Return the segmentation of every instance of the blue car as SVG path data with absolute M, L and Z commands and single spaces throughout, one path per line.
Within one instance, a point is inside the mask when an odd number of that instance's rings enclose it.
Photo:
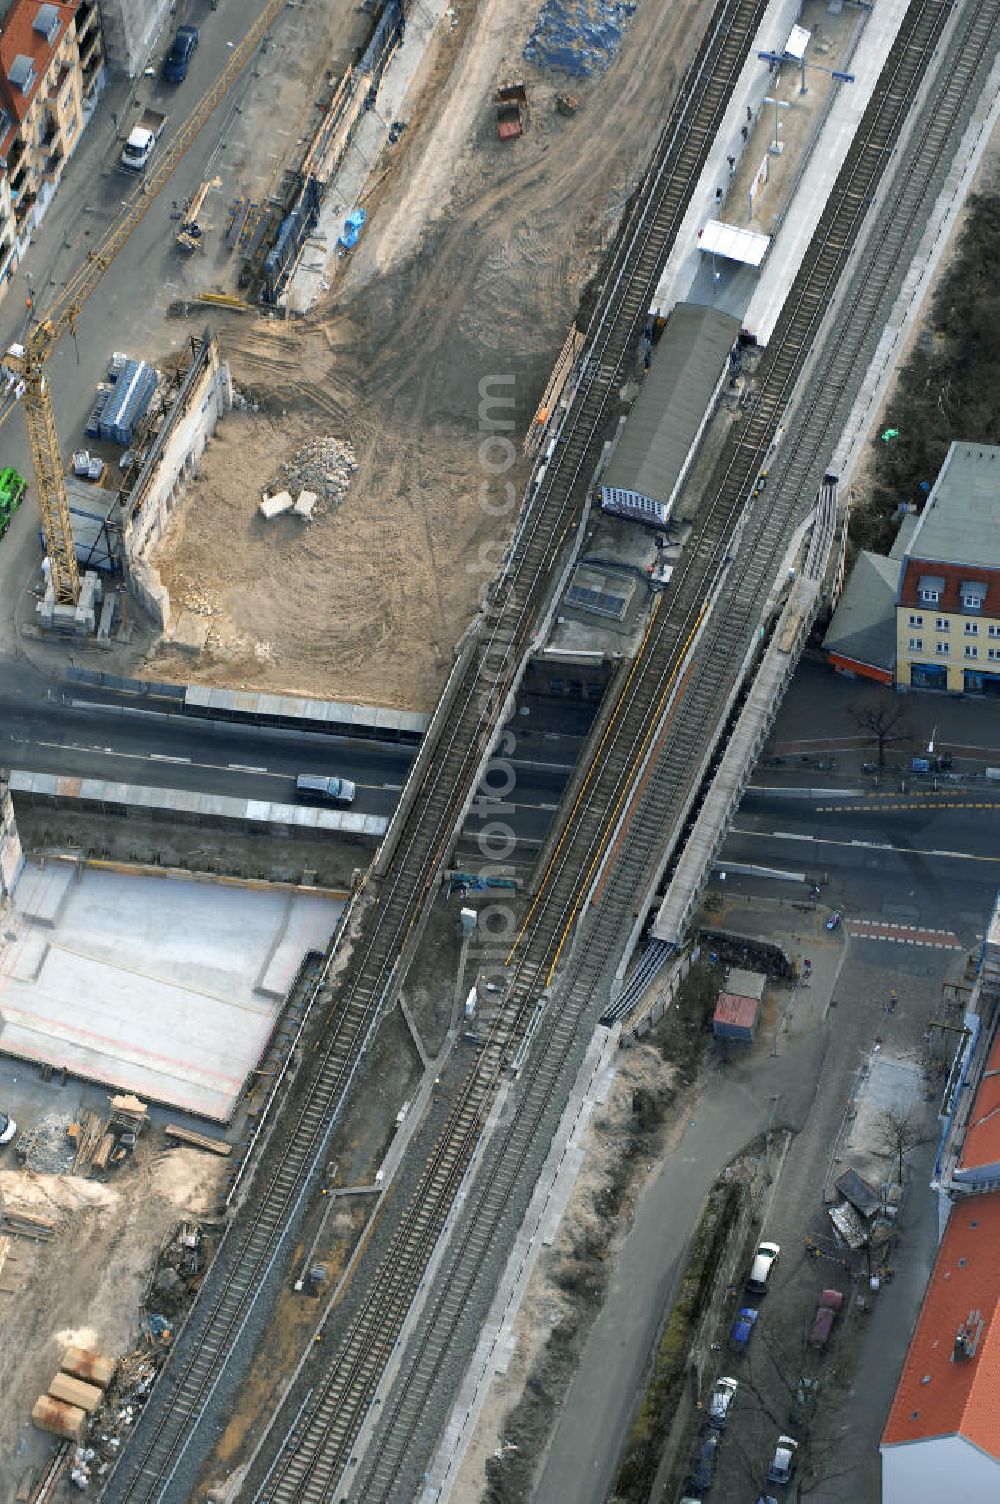
M 720 1437 L 717 1431 L 711 1430 L 705 1434 L 694 1460 L 694 1465 L 688 1484 L 701 1494 L 711 1489 L 715 1478 Z
M 748 1346 L 760 1313 L 754 1308 L 745 1307 L 739 1309 L 730 1334 L 730 1347 L 737 1352 L 745 1352 Z
M 186 78 L 191 59 L 198 45 L 199 37 L 198 28 L 188 25 L 181 25 L 177 30 L 169 50 L 164 59 L 162 73 L 164 80 L 169 83 L 179 84 Z

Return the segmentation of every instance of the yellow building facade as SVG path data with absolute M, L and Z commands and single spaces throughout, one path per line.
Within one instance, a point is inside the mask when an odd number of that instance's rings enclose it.
M 896 603 L 896 647 L 895 682 L 899 688 L 937 689 L 955 694 L 1000 693 L 1000 447 L 953 443 L 902 560 Z

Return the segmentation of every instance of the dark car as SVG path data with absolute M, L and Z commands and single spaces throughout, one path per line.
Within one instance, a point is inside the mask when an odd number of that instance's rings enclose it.
M 819 1351 L 825 1348 L 837 1316 L 843 1305 L 843 1294 L 835 1289 L 824 1289 L 820 1295 L 810 1337 L 810 1344 Z
M 744 1307 L 739 1310 L 730 1333 L 730 1347 L 736 1352 L 744 1352 L 747 1348 L 759 1315 L 758 1311 L 754 1308 Z
M 309 775 L 300 775 L 296 780 L 295 790 L 297 799 L 302 802 L 345 807 L 352 805 L 356 795 L 356 785 L 347 779 Z
M 717 1459 L 720 1437 L 717 1431 L 711 1429 L 704 1437 L 699 1448 L 689 1482 L 697 1491 L 706 1492 L 711 1488 L 714 1481 L 717 1464 Z
M 186 77 L 191 60 L 198 45 L 199 37 L 198 28 L 188 25 L 181 25 L 178 29 L 163 62 L 162 75 L 166 82 L 177 84 L 183 82 Z

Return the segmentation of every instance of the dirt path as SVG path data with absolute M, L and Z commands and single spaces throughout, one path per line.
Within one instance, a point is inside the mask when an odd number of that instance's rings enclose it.
M 515 441 L 527 426 L 587 280 L 649 155 L 660 120 L 711 7 L 705 0 L 640 5 L 612 68 L 601 78 L 573 83 L 581 108 L 571 120 L 554 112 L 554 97 L 566 80 L 525 67 L 533 113 L 524 139 L 504 147 L 495 137 L 489 102 L 496 81 L 517 62 L 534 16 L 515 0 L 486 0 L 459 48 L 450 84 L 428 63 L 426 84 L 393 164 L 378 188 L 364 250 L 322 310 L 301 324 L 239 323 L 223 336 L 236 381 L 260 402 L 261 413 L 227 418 L 157 560 L 175 608 L 214 612 L 206 652 L 200 660 L 160 649 L 145 667 L 152 676 L 431 709 L 489 572 L 500 563 L 507 522 L 483 509 L 501 499 L 504 480 L 522 490 L 527 467 L 517 466 L 501 479 L 484 472 L 480 457 L 479 392 L 483 378 L 513 379 Z M 351 440 L 360 466 L 343 506 L 308 529 L 289 517 L 268 526 L 255 517 L 261 486 L 306 438 L 323 434 Z

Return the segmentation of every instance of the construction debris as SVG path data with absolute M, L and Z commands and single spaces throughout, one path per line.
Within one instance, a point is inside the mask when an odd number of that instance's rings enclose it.
M 354 449 L 350 443 L 333 437 L 322 437 L 308 442 L 288 461 L 281 465 L 275 485 L 281 485 L 299 494 L 300 502 L 303 494 L 316 497 L 308 512 L 299 511 L 299 515 L 312 516 L 314 507 L 320 502 L 319 513 L 337 509 L 345 496 L 357 467 Z
M 77 1148 L 72 1173 L 77 1174 L 84 1174 L 90 1169 L 105 1134 L 106 1125 L 100 1115 L 88 1110 L 84 1115 L 82 1123 L 71 1123 L 67 1130 L 67 1135 Z
M 173 1124 L 167 1124 L 164 1130 L 165 1136 L 200 1149 L 222 1156 L 229 1156 L 232 1151 L 232 1146 L 227 1142 L 201 1134 L 195 1131 Z
M 99 1386 L 83 1381 L 59 1370 L 55 1375 L 49 1385 L 48 1393 L 52 1398 L 82 1409 L 90 1415 L 103 1401 L 103 1391 Z
M 204 232 L 213 226 L 198 219 L 210 192 L 221 185 L 221 179 L 216 177 L 201 183 L 185 209 L 182 221 L 175 237 L 176 245 L 187 254 L 204 247 Z
M 66 1174 L 72 1171 L 76 1155 L 76 1145 L 67 1135 L 71 1120 L 65 1116 L 49 1115 L 19 1135 L 16 1145 L 17 1156 L 26 1169 L 38 1173 Z
M 571 117 L 576 113 L 579 107 L 579 97 L 570 93 L 561 93 L 556 96 L 555 103 L 557 112 L 562 116 Z
M 53 1220 L 20 1209 L 5 1202 L 0 1219 L 0 1225 L 6 1233 L 39 1241 L 52 1241 L 57 1225 Z
M 96 1351 L 78 1346 L 72 1345 L 65 1350 L 61 1365 L 62 1371 L 98 1387 L 103 1390 L 109 1386 L 115 1374 L 115 1363 L 111 1359 Z
M 259 505 L 258 511 L 268 522 L 274 517 L 291 509 L 294 504 L 292 495 L 285 489 L 273 495 L 265 495 Z
M 80 1407 L 65 1403 L 46 1394 L 37 1399 L 31 1413 L 31 1422 L 36 1428 L 53 1435 L 81 1444 L 85 1437 L 87 1416 L 85 1411 Z

